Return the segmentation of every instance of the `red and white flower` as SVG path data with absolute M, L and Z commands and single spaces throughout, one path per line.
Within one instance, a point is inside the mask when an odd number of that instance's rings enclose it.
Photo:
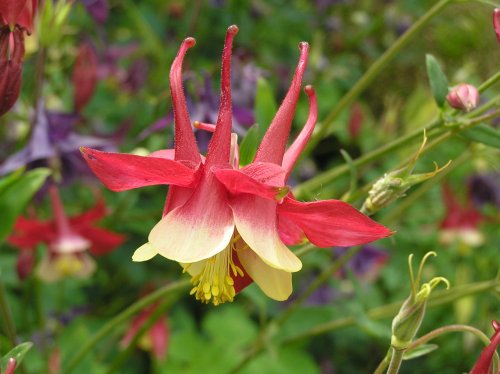
M 238 28 L 233 25 L 228 28 L 223 52 L 220 108 L 216 125 L 198 124 L 214 131 L 206 157 L 201 156 L 196 145 L 182 87 L 182 63 L 187 50 L 196 44 L 193 38 L 185 38 L 170 70 L 170 86 L 174 110 L 175 134 L 175 149 L 155 152 L 147 156 L 102 152 L 82 147 L 83 156 L 92 170 L 108 188 L 117 191 L 158 184 L 170 184 L 162 218 L 151 231 L 147 242 L 133 254 L 133 261 L 146 261 L 158 254 L 169 259 L 179 262 L 192 277 L 193 288 L 191 292 L 200 301 L 217 305 L 232 300 L 237 292 L 254 280 L 268 297 L 277 300 L 286 300 L 292 292 L 292 273 L 301 270 L 302 262 L 286 245 L 298 244 L 308 240 L 319 247 L 348 246 L 363 244 L 391 235 L 391 231 L 377 223 L 342 201 L 330 200 L 305 203 L 295 200 L 285 183 L 296 161 L 311 135 L 317 118 L 316 96 L 311 86 L 305 88 L 309 98 L 310 112 L 306 125 L 292 145 L 286 148 L 295 108 L 300 94 L 302 79 L 307 64 L 309 45 L 304 42 L 300 43 L 300 57 L 290 89 L 263 139 L 252 163 L 239 169 L 236 139 L 231 133 L 232 113 L 230 66 L 232 43 Z

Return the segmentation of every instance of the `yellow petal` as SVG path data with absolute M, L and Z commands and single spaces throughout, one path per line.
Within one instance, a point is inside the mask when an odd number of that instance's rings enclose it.
M 157 252 L 149 242 L 144 244 L 135 251 L 132 257 L 132 260 L 136 262 L 141 262 L 149 260 L 153 258 L 157 253 Z

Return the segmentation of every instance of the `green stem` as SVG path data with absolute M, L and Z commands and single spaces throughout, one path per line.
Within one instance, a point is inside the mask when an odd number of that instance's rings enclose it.
M 11 311 L 9 307 L 7 297 L 2 278 L 1 269 L 0 272 L 0 315 L 3 322 L 5 332 L 12 346 L 12 348 L 16 346 L 16 330 Z
M 445 169 L 434 177 L 424 183 L 417 189 L 406 197 L 393 209 L 385 216 L 382 219 L 382 223 L 389 226 L 399 219 L 407 210 L 411 206 L 426 193 L 448 175 L 452 171 L 459 166 L 470 159 L 470 152 L 466 152 L 456 159 Z
M 319 274 L 304 292 L 290 305 L 288 309 L 283 312 L 275 321 L 278 326 L 283 324 L 293 313 L 293 312 L 309 298 L 313 292 L 317 290 L 319 286 L 327 281 L 335 273 L 343 266 L 354 256 L 362 249 L 362 246 L 357 246 L 355 247 L 351 247 L 347 250 L 336 260 L 329 266 Z
M 489 281 L 481 282 L 465 285 L 448 290 L 436 291 L 430 296 L 427 307 L 432 308 L 441 305 L 453 302 L 464 297 L 494 290 L 500 286 L 500 279 Z M 284 345 L 302 340 L 306 338 L 322 334 L 339 329 L 355 325 L 357 321 L 356 317 L 349 316 L 341 318 L 322 324 L 320 324 L 302 333 L 287 338 L 283 340 Z M 393 303 L 371 309 L 366 312 L 367 317 L 374 320 L 394 317 L 400 307 L 403 301 Z
M 322 126 L 312 136 L 305 153 L 306 155 L 312 149 L 327 132 L 339 114 L 361 94 L 368 86 L 372 81 L 410 40 L 417 36 L 422 28 L 452 0 L 441 0 L 429 10 L 388 49 L 386 50 L 349 91 L 337 104 L 322 122 Z
M 483 92 L 500 80 L 500 71 L 494 75 L 484 82 L 478 87 L 478 90 L 480 93 Z
M 190 280 L 181 280 L 165 286 L 148 295 L 131 305 L 122 312 L 118 314 L 109 321 L 100 329 L 85 343 L 80 348 L 66 366 L 64 373 L 68 373 L 72 372 L 84 357 L 98 342 L 104 338 L 114 329 L 138 312 L 162 297 L 164 297 L 174 292 L 188 287 L 190 284 Z
M 388 369 L 386 373 L 389 374 L 397 374 L 401 365 L 403 358 L 406 349 L 397 349 L 393 347 L 392 348 L 391 361 L 390 361 Z
M 382 361 L 380 363 L 376 369 L 375 368 L 374 374 L 383 374 L 385 370 L 389 364 L 391 359 L 392 351 L 393 350 L 389 349 L 386 355 Z
M 486 345 L 486 346 L 490 344 L 490 339 L 480 330 L 470 326 L 464 325 L 448 325 L 436 329 L 426 334 L 412 342 L 408 347 L 407 351 L 411 351 L 419 346 L 428 342 L 437 337 L 446 333 L 453 332 L 468 332 L 474 335 Z M 493 357 L 493 373 L 497 373 L 500 361 L 499 355 L 496 351 Z

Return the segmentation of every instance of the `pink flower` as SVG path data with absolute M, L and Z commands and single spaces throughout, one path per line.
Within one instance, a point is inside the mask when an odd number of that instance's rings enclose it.
M 164 359 L 167 351 L 170 333 L 167 319 L 165 315 L 162 315 L 141 338 L 138 342 L 139 347 L 147 351 L 151 351 L 154 355 L 160 361 Z M 122 347 L 128 346 L 142 327 L 147 322 L 158 306 L 158 304 L 154 304 L 143 310 L 135 319 L 134 319 L 121 342 Z
M 21 253 L 18 260 L 18 274 L 23 280 L 32 269 L 34 250 L 39 243 L 47 244 L 48 250 L 46 255 L 38 266 L 37 273 L 40 278 L 48 282 L 56 281 L 66 276 L 73 276 L 83 278 L 90 276 L 95 269 L 94 260 L 88 255 L 87 250 L 94 255 L 103 255 L 113 250 L 123 242 L 123 236 L 94 226 L 94 222 L 100 220 L 105 214 L 104 202 L 100 201 L 93 209 L 74 217 L 67 218 L 56 187 L 51 185 L 50 190 L 54 219 L 49 221 L 43 221 L 21 217 L 17 220 L 12 234 L 8 239 L 9 243 L 21 249 Z
M 191 292 L 201 302 L 217 304 L 233 300 L 236 293 L 253 280 L 270 297 L 276 300 L 286 300 L 292 292 L 291 273 L 301 270 L 302 262 L 285 244 L 297 244 L 308 240 L 320 247 L 347 246 L 367 243 L 391 235 L 388 229 L 370 219 L 346 203 L 336 200 L 317 201 L 306 203 L 295 200 L 285 183 L 296 161 L 312 133 L 317 117 L 316 97 L 312 87 L 305 87 L 310 103 L 310 112 L 306 125 L 293 144 L 285 151 L 310 47 L 306 42 L 300 43 L 300 58 L 290 89 L 263 139 L 251 164 L 239 169 L 236 136 L 231 134 L 232 114 L 230 67 L 232 41 L 239 28 L 231 25 L 227 31 L 222 60 L 221 96 L 219 113 L 216 125 L 197 124 L 214 131 L 206 157 L 202 157 L 197 149 L 182 87 L 182 63 L 187 50 L 195 44 L 193 37 L 185 39 L 170 70 L 170 85 L 174 111 L 175 135 L 175 149 L 155 152 L 145 157 L 123 154 L 101 152 L 87 148 L 82 148 L 83 155 L 92 170 L 108 188 L 118 191 L 155 184 L 171 184 L 162 219 L 151 231 L 148 242 L 135 251 L 133 261 L 147 261 L 157 254 L 180 263 L 192 277 L 193 288 Z
M 470 374 L 492 374 L 491 364 L 493 356 L 497 348 L 500 344 L 500 323 L 497 321 L 493 321 L 492 325 L 495 331 L 491 339 L 491 343 L 486 347 L 483 350 L 478 360 L 470 372 Z

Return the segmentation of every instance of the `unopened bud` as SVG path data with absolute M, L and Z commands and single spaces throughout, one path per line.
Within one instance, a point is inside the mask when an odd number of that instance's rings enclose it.
M 392 328 L 391 345 L 396 349 L 406 349 L 412 341 L 417 333 L 425 314 L 426 304 L 429 297 L 433 289 L 441 282 L 445 283 L 449 289 L 449 282 L 445 278 L 439 277 L 433 278 L 430 282 L 419 285 L 424 264 L 428 257 L 432 255 L 435 256 L 436 252 L 429 252 L 424 257 L 421 262 L 416 278 L 414 278 L 412 263 L 412 254 L 409 258 L 409 264 L 411 287 L 411 294 L 402 305 L 398 313 L 392 323 Z
M 34 251 L 26 249 L 27 250 L 21 250 L 19 254 L 16 266 L 17 273 L 20 280 L 23 281 L 28 278 L 28 277 L 32 272 L 35 264 L 35 260 Z
M 413 186 L 431 178 L 448 166 L 449 163 L 440 168 L 435 163 L 435 170 L 429 173 L 411 174 L 421 153 L 426 143 L 427 139 L 424 133 L 424 139 L 419 149 L 411 159 L 400 169 L 384 174 L 384 176 L 375 182 L 368 193 L 368 197 L 365 201 L 362 208 L 363 212 L 370 215 L 387 206 L 398 199 L 405 196 L 406 191 Z
M 469 111 L 473 109 L 477 106 L 479 99 L 479 93 L 477 89 L 473 85 L 467 84 L 461 84 L 456 87 L 452 89 L 450 93 L 447 96 L 447 100 L 450 106 L 457 109 L 465 111 Z
M 500 8 L 496 8 L 493 13 L 493 24 L 494 28 L 497 38 L 497 39 L 500 44 Z
M 93 47 L 90 43 L 84 43 L 79 47 L 73 72 L 74 100 L 74 107 L 76 112 L 80 112 L 92 98 L 97 82 L 97 66 L 98 62 L 96 53 Z
M 16 359 L 12 358 L 9 358 L 6 369 L 5 374 L 14 374 L 15 370 L 17 364 Z

